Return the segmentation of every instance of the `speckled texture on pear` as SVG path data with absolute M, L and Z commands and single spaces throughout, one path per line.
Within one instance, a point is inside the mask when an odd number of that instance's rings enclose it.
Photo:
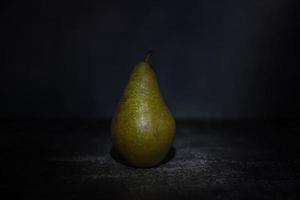
M 112 121 L 111 132 L 112 130 L 112 140 L 114 149 L 130 164 L 137 167 L 148 167 L 156 165 L 166 156 L 172 144 L 175 132 L 175 122 L 160 93 L 160 91 L 155 74 L 147 62 L 139 62 L 134 68 L 130 76 L 126 87 L 118 106 Z

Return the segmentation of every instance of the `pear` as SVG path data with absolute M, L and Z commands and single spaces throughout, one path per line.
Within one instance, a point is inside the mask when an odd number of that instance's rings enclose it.
M 128 164 L 135 167 L 152 167 L 158 165 L 165 158 L 169 151 L 174 137 L 176 128 L 175 121 L 173 117 L 165 103 L 160 91 L 155 74 L 148 61 L 153 51 L 149 51 L 144 60 L 135 65 L 131 73 L 126 87 L 117 108 L 113 118 L 111 127 L 113 150 Z

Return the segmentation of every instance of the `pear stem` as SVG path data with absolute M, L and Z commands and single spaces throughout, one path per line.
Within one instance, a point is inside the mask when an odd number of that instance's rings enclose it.
M 148 63 L 150 58 L 152 55 L 154 51 L 151 49 L 147 52 L 147 53 L 144 59 L 144 62 Z

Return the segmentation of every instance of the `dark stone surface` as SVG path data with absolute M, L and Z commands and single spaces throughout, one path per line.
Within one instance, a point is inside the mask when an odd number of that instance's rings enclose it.
M 11 198 L 28 199 L 186 199 L 300 199 L 300 161 L 298 140 L 299 128 L 299 123 L 290 121 L 217 121 L 195 122 L 182 121 L 178 122 L 176 138 L 173 147 L 173 153 L 168 160 L 158 167 L 146 169 L 138 169 L 126 166 L 113 159 L 110 153 L 111 147 L 108 121 L 36 121 L 6 121 L 1 121 L 1 138 L 0 142 L 1 154 L 1 166 L 0 193 Z

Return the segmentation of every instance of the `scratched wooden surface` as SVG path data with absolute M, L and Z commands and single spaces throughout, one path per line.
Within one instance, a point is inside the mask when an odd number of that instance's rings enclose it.
M 1 138 L 0 142 L 1 154 L 1 168 L 0 190 L 2 195 L 6 195 L 11 198 L 28 199 L 167 199 L 300 199 L 300 153 L 298 143 L 299 123 L 288 121 L 271 122 L 261 121 L 192 121 L 178 121 L 177 133 L 171 154 L 159 167 L 147 169 L 140 169 L 132 168 L 122 164 L 112 156 L 111 149 L 109 127 L 109 121 L 45 121 L 8 121 L 1 121 Z

